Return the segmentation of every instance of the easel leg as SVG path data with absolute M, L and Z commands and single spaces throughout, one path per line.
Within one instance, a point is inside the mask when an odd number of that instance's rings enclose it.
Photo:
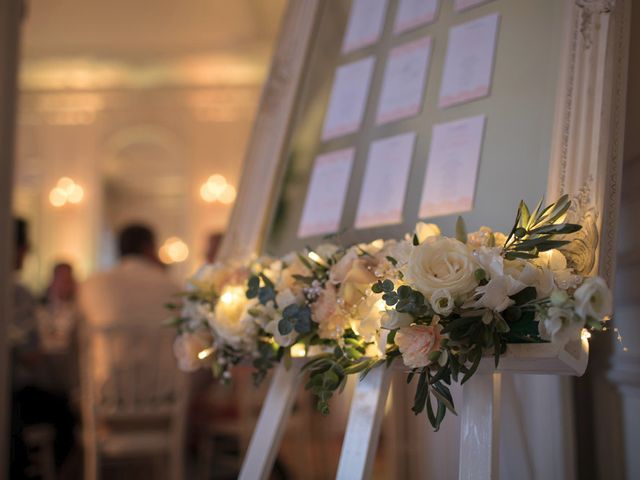
M 291 412 L 291 408 L 295 399 L 300 378 L 300 371 L 302 364 L 301 359 L 294 359 L 288 371 L 281 363 L 277 368 L 272 380 L 255 429 L 242 465 L 239 480 L 260 480 L 269 478 L 277 455 L 283 434 L 286 428 L 288 418 Z
M 486 374 L 478 373 L 466 382 L 463 388 L 463 404 L 461 414 L 461 432 L 459 474 L 459 480 L 497 480 L 499 475 L 499 423 L 500 411 L 501 377 L 499 373 Z
M 344 440 L 336 480 L 347 480 L 366 479 L 370 477 L 379 437 L 384 408 L 388 394 L 392 372 L 392 369 L 382 366 L 369 372 L 367 376 L 357 384 L 351 404 L 347 428 Z

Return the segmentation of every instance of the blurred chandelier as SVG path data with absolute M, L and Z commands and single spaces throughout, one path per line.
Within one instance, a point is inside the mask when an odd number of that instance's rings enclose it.
M 184 241 L 177 237 L 169 237 L 159 249 L 158 254 L 161 261 L 166 264 L 185 262 L 189 255 L 189 251 L 188 247 Z
M 232 185 L 228 183 L 224 176 L 216 174 L 209 177 L 205 183 L 203 183 L 200 189 L 200 194 L 203 200 L 209 203 L 212 203 L 217 201 L 227 205 L 233 203 L 236 197 L 236 190 Z
M 56 187 L 55 187 L 49 192 L 49 202 L 55 207 L 62 207 L 68 203 L 73 204 L 77 204 L 81 202 L 84 196 L 84 189 L 69 177 L 63 177 L 58 180 Z

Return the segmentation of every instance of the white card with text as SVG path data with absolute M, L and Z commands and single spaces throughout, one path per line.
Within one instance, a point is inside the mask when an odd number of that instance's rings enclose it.
M 452 27 L 449 32 L 447 48 L 438 104 L 441 109 L 490 95 L 491 84 L 499 20 L 499 13 L 489 15 Z
M 439 0 L 401 0 L 398 6 L 393 31 L 396 34 L 411 30 L 420 26 L 428 24 L 434 21 L 438 12 Z
M 339 227 L 348 187 L 355 151 L 353 147 L 320 155 L 316 158 L 308 188 L 301 220 L 298 231 L 298 237 L 302 238 L 317 235 L 335 233 Z
M 359 229 L 398 223 L 402 222 L 402 215 L 411 163 L 414 151 L 416 136 L 415 131 L 374 141 L 371 145 L 367 161 L 363 184 L 360 194 L 355 223 L 355 227 Z
M 346 31 L 343 41 L 342 52 L 344 54 L 354 51 L 358 49 L 372 44 L 378 41 L 384 27 L 388 0 L 353 0 Z
M 420 218 L 439 216 L 468 211 L 472 210 L 475 193 L 478 170 L 486 116 L 480 115 L 433 126 L 432 136 L 419 213 Z
M 376 116 L 376 124 L 382 124 L 413 116 L 421 112 L 432 42 L 430 37 L 424 37 L 417 40 L 398 46 L 390 51 L 385 70 L 378 108 Z
M 374 58 L 370 56 L 361 60 L 340 66 L 336 71 L 327 111 L 324 121 L 322 140 L 327 140 L 357 131 L 360 127 L 364 116 L 375 62 Z

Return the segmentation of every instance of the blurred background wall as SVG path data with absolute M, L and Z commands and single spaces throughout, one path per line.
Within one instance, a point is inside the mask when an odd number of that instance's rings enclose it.
M 119 227 L 131 220 L 144 220 L 156 229 L 160 245 L 172 236 L 184 241 L 190 253 L 186 259 L 172 267 L 177 277 L 186 275 L 203 261 L 207 235 L 224 230 L 231 206 L 262 84 L 267 74 L 284 0 L 192 0 L 185 2 L 154 0 L 151 8 L 149 2 L 60 0 L 55 2 L 30 2 L 23 35 L 15 195 L 15 211 L 31 221 L 33 249 L 24 271 L 24 281 L 37 291 L 45 285 L 52 264 L 59 260 L 72 261 L 81 278 L 114 262 L 113 238 Z M 71 178 L 85 193 L 79 202 L 53 206 L 58 200 L 52 192 L 62 177 Z M 208 203 L 199 192 L 208 177 L 221 174 L 229 185 L 223 197 Z

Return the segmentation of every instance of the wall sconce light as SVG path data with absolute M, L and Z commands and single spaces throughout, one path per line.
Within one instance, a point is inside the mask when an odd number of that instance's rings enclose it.
M 203 200 L 208 203 L 212 203 L 218 201 L 227 205 L 233 203 L 237 194 L 236 190 L 232 185 L 228 183 L 224 176 L 216 174 L 209 177 L 205 183 L 203 183 L 200 189 L 200 194 Z
M 58 180 L 56 187 L 55 187 L 49 192 L 49 200 L 52 206 L 57 207 L 61 207 L 68 203 L 77 204 L 81 202 L 84 196 L 84 189 L 69 177 L 63 177 Z
M 188 247 L 184 241 L 177 237 L 169 237 L 160 248 L 158 254 L 161 261 L 166 264 L 185 262 L 189 255 L 189 251 Z

